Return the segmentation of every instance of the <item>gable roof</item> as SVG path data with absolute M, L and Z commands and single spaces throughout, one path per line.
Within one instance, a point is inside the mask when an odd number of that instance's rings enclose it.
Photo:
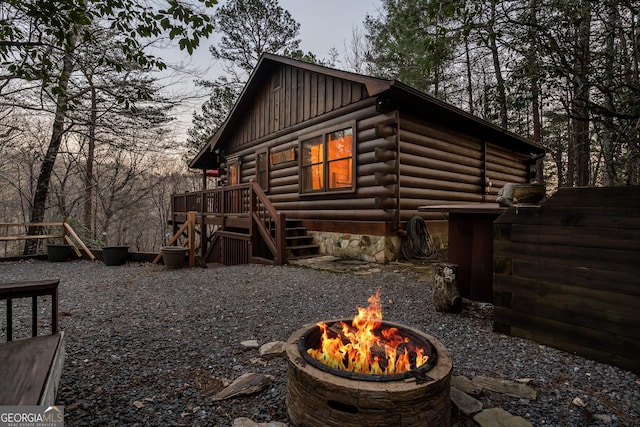
M 509 138 L 511 147 L 536 155 L 545 153 L 545 148 L 541 145 L 464 111 L 396 80 L 389 80 L 372 77 L 297 60 L 283 56 L 265 53 L 260 58 L 229 115 L 225 121 L 190 163 L 190 167 L 203 169 L 212 167 L 212 161 L 217 144 L 231 134 L 236 126 L 243 117 L 243 113 L 251 104 L 264 82 L 275 68 L 282 64 L 340 79 L 362 84 L 366 89 L 368 97 L 385 96 L 397 107 L 401 110 L 408 109 L 425 114 L 440 123 L 490 137 Z

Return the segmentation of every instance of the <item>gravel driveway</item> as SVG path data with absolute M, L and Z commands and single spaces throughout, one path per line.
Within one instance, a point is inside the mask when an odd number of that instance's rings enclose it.
M 528 377 L 538 396 L 534 402 L 485 391 L 479 398 L 486 407 L 500 407 L 531 422 L 534 426 L 640 426 L 640 378 L 632 373 L 528 341 L 494 333 L 488 310 L 466 310 L 461 314 L 434 313 L 429 277 L 414 270 L 391 265 L 368 271 L 338 273 L 294 266 L 279 267 L 250 265 L 204 269 L 169 270 L 150 264 L 132 264 L 110 268 L 99 262 L 52 263 L 41 261 L 0 262 L 0 281 L 60 278 L 61 328 L 66 334 L 66 357 L 58 399 L 65 407 L 66 426 L 109 425 L 169 426 L 173 425 L 230 426 L 237 417 L 248 417 L 257 422 L 288 421 L 284 399 L 286 392 L 286 360 L 279 358 L 267 362 L 259 359 L 257 350 L 245 350 L 239 343 L 253 338 L 259 342 L 284 341 L 302 325 L 326 319 L 354 316 L 357 305 L 366 305 L 369 296 L 381 289 L 384 319 L 423 330 L 439 339 L 453 355 L 454 375 L 485 376 L 514 380 Z M 247 372 L 271 374 L 276 378 L 268 388 L 251 396 L 213 402 L 212 397 L 226 383 Z M 30 306 L 14 302 L 17 329 L 29 330 Z M 469 418 L 455 416 L 456 425 L 475 425 Z M 46 319 L 48 304 L 40 303 L 41 319 Z M 2 330 L 4 326 L 4 304 L 0 304 Z M 573 405 L 574 398 L 580 398 L 584 406 Z

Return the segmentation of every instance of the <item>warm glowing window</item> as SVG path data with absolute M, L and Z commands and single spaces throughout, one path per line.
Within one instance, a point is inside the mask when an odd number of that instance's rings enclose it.
M 319 135 L 301 141 L 301 193 L 306 193 L 353 190 L 354 182 L 353 176 L 354 172 L 353 153 L 354 149 L 353 127 L 348 127 Z
M 240 182 L 240 167 L 238 162 L 237 161 L 229 164 L 229 176 L 228 181 L 229 185 L 238 185 Z

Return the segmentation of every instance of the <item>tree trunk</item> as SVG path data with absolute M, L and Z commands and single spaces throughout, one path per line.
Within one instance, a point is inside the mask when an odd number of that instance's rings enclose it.
M 604 94 L 605 107 L 606 111 L 603 120 L 604 131 L 601 136 L 602 142 L 602 152 L 604 163 L 604 186 L 610 186 L 616 185 L 617 181 L 614 159 L 614 140 L 617 132 L 614 125 L 613 114 L 615 107 L 611 90 L 607 90 Z M 607 5 L 607 19 L 605 45 L 606 58 L 611 66 L 607 67 L 605 71 L 605 87 L 616 88 L 614 64 L 618 63 L 614 60 L 617 56 L 615 50 L 615 34 L 618 27 L 618 21 L 617 10 L 615 2 L 608 0 Z
M 495 32 L 496 10 L 496 1 L 492 0 L 491 5 L 491 17 L 488 26 L 490 50 L 491 50 L 494 68 L 497 86 L 497 91 L 500 115 L 500 123 L 503 128 L 507 130 L 508 124 L 507 105 L 506 101 L 505 84 L 501 69 L 499 53 L 497 45 L 497 36 Z
M 74 61 L 72 49 L 75 45 L 77 37 L 77 28 L 74 28 L 69 36 L 68 47 L 63 57 L 63 66 L 58 81 L 58 85 L 59 91 L 57 97 L 57 102 L 51 136 L 47 151 L 42 163 L 31 208 L 30 223 L 38 223 L 43 222 L 45 214 L 47 197 L 49 192 L 50 182 L 56 159 L 62 140 L 64 132 L 65 116 L 65 112 L 68 107 L 68 98 L 67 91 L 74 65 Z M 34 238 L 25 240 L 24 254 L 27 255 L 35 254 L 37 247 L 37 242 Z M 30 226 L 27 231 L 27 235 L 36 235 L 40 231 L 40 227 Z
M 462 298 L 460 295 L 457 282 L 458 274 L 458 265 L 447 263 L 437 263 L 433 265 L 433 303 L 434 307 L 437 312 L 459 312 L 462 307 Z
M 529 26 L 530 30 L 529 37 L 531 43 L 527 57 L 530 76 L 531 104 L 533 132 L 532 138 L 536 142 L 542 142 L 541 127 L 540 95 L 539 84 L 539 66 L 537 56 L 539 51 L 537 39 L 534 32 L 538 31 L 537 20 L 538 0 L 530 0 L 530 19 Z M 536 182 L 540 183 L 544 183 L 544 163 L 542 158 L 536 161 Z
M 89 74 L 87 77 L 91 90 L 91 109 L 88 136 L 88 148 L 86 164 L 85 181 L 84 219 L 84 224 L 90 234 L 91 234 L 93 221 L 92 222 L 93 214 L 92 206 L 93 202 L 93 173 L 95 150 L 95 138 L 97 115 L 97 100 L 96 91 L 91 77 Z M 91 235 L 95 239 L 96 235 Z
M 584 0 L 581 5 L 580 15 L 576 31 L 575 69 L 573 80 L 573 90 L 572 109 L 573 133 L 575 152 L 575 186 L 588 186 L 590 182 L 590 161 L 589 102 L 590 86 L 589 82 L 590 40 L 591 18 L 591 8 L 589 0 Z
M 469 113 L 474 115 L 473 92 L 472 67 L 471 63 L 469 42 L 468 38 L 469 34 L 467 29 L 464 30 L 464 41 L 466 60 L 467 88 L 467 92 L 469 107 Z

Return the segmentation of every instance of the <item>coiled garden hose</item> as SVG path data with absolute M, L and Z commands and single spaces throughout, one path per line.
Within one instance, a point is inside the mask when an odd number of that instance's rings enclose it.
M 405 227 L 406 235 L 402 238 L 401 245 L 401 252 L 405 259 L 410 260 L 419 260 L 428 258 L 436 254 L 437 250 L 433 241 L 428 231 L 425 221 L 420 216 L 415 216 L 409 219 Z

